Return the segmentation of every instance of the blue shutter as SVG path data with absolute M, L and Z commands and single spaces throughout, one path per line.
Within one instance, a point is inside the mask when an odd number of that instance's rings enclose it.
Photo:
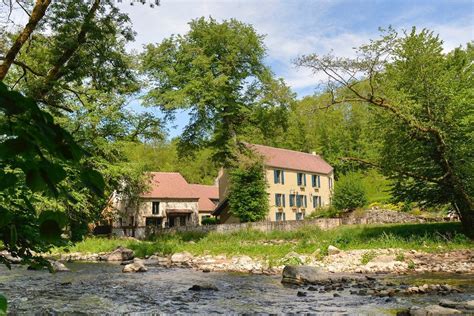
M 317 176 L 313 175 L 311 176 L 312 180 L 312 187 L 315 187 L 316 185 L 316 178 L 315 177 Z
M 277 170 L 274 170 L 274 182 L 275 184 L 278 183 L 277 180 Z
M 278 206 L 278 194 L 275 194 L 275 206 Z
M 314 208 L 318 207 L 316 205 L 316 198 L 318 197 L 314 196 L 313 197 L 313 208 Z
M 303 174 L 303 179 L 304 183 L 303 181 L 305 187 L 306 185 L 306 174 Z
M 304 199 L 304 206 L 306 209 L 307 205 L 307 197 L 305 194 Z
M 281 170 L 281 183 L 284 184 L 285 183 L 284 174 L 284 170 Z
M 285 203 L 286 197 L 285 199 L 285 194 L 283 194 L 281 195 L 282 199 L 282 206 L 285 207 L 286 207 L 286 201 Z
M 317 187 L 320 188 L 320 176 L 317 176 L 317 183 L 318 183 Z

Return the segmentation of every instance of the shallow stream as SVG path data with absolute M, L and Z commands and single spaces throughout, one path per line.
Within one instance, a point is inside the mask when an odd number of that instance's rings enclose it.
M 162 313 L 168 314 L 255 313 L 303 313 L 326 314 L 390 314 L 395 310 L 417 305 L 421 306 L 438 302 L 440 298 L 474 300 L 474 276 L 452 275 L 439 274 L 435 275 L 411 277 L 393 277 L 394 282 L 424 283 L 427 278 L 443 285 L 448 280 L 461 284 L 466 293 L 444 296 L 430 295 L 399 296 L 391 298 L 353 295 L 347 290 L 336 292 L 341 297 L 334 297 L 334 292 L 323 293 L 307 291 L 307 297 L 297 297 L 297 292 L 307 288 L 285 286 L 281 284 L 281 277 L 277 276 L 252 275 L 229 273 L 205 273 L 188 269 L 150 267 L 147 273 L 127 274 L 121 272 L 122 266 L 102 263 L 69 263 L 70 272 L 51 274 L 46 271 L 30 271 L 22 266 L 14 266 L 11 271 L 0 265 L 0 292 L 9 300 L 9 314 L 77 314 L 119 314 L 128 313 L 144 315 Z M 190 291 L 189 287 L 195 285 L 210 284 L 217 286 L 218 291 Z

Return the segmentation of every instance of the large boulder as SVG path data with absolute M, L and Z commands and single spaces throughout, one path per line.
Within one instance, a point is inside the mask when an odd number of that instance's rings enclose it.
M 411 307 L 409 311 L 411 316 L 428 316 L 441 315 L 445 315 L 462 314 L 462 312 L 456 309 L 448 308 L 437 305 L 429 305 L 425 307 Z
M 50 260 L 50 263 L 53 271 L 56 272 L 69 272 L 70 270 L 62 263 L 58 261 L 54 261 Z
M 4 250 L 5 251 L 0 251 L 0 257 L 2 257 L 7 260 L 10 264 L 17 264 L 21 263 L 22 259 L 18 257 L 12 256 L 8 251 Z
M 146 272 L 147 270 L 147 268 L 145 266 L 143 261 L 139 259 L 134 259 L 132 263 L 125 265 L 122 271 L 122 272 L 127 273 Z
M 106 261 L 124 261 L 133 260 L 134 256 L 134 254 L 133 250 L 119 246 L 119 247 L 110 253 L 104 256 L 103 259 Z
M 285 266 L 282 273 L 282 283 L 295 284 L 309 284 L 316 283 L 322 279 L 326 278 L 326 276 L 323 276 L 320 269 L 316 267 L 308 266 Z

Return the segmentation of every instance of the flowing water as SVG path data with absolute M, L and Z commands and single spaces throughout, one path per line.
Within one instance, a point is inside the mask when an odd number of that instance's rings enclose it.
M 144 315 L 153 314 L 185 314 L 194 313 L 203 314 L 226 313 L 302 313 L 325 314 L 389 314 L 393 310 L 414 305 L 426 305 L 431 302 L 437 303 L 441 297 L 434 295 L 403 296 L 391 298 L 351 295 L 347 289 L 338 293 L 341 297 L 333 297 L 334 292 L 322 293 L 307 291 L 307 297 L 297 297 L 297 291 L 306 289 L 281 285 L 279 276 L 252 275 L 229 273 L 205 273 L 188 269 L 170 269 L 158 267 L 150 267 L 147 273 L 127 274 L 121 272 L 122 266 L 102 263 L 69 263 L 70 272 L 51 274 L 46 271 L 30 271 L 21 266 L 14 266 L 11 271 L 0 265 L 0 292 L 9 300 L 9 314 L 62 314 L 66 315 L 101 314 L 122 314 L 127 313 Z M 454 294 L 442 298 L 461 299 L 474 299 L 474 277 L 458 276 L 458 280 L 463 281 L 466 292 L 462 294 Z M 194 284 L 211 284 L 217 287 L 219 291 L 201 291 L 197 292 L 187 290 Z M 439 283 L 443 283 L 447 276 L 438 274 Z

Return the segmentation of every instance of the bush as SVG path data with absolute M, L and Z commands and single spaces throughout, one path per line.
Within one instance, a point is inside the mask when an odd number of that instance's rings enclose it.
M 203 218 L 201 222 L 202 225 L 214 225 L 218 223 L 218 222 L 217 218 L 213 217 L 205 217 L 207 218 Z
M 359 177 L 353 174 L 349 174 L 344 176 L 336 183 L 332 202 L 334 207 L 338 210 L 353 210 L 359 207 L 363 207 L 368 202 L 365 190 Z

